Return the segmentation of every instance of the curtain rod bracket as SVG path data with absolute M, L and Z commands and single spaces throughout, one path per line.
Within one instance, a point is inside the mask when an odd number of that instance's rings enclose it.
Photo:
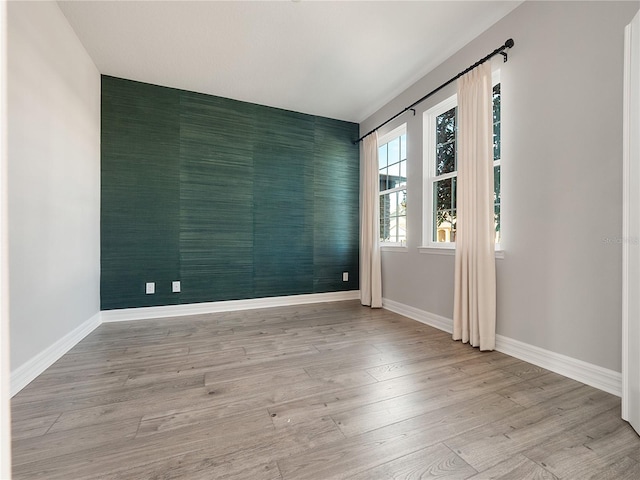
M 410 108 L 411 112 L 412 111 L 414 117 L 416 114 L 416 110 L 414 108 Z
M 507 52 L 503 52 L 505 51 L 499 53 L 503 56 L 503 63 L 506 63 L 508 60 L 508 56 Z

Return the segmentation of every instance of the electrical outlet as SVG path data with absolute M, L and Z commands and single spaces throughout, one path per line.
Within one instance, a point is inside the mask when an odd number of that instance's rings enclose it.
M 155 294 L 155 282 L 147 282 L 146 285 L 146 294 Z
M 348 282 L 349 278 L 349 273 L 347 272 L 343 272 L 342 277 L 343 282 Z
M 175 293 L 179 293 L 181 290 L 181 285 L 180 281 L 173 281 L 172 284 L 172 292 Z

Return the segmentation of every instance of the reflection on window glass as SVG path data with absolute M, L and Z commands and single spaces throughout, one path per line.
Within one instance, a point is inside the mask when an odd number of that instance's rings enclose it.
M 398 137 L 387 144 L 388 148 L 388 164 L 396 163 L 400 161 L 400 142 Z
M 379 159 L 379 168 L 381 169 L 387 166 L 387 146 L 386 144 L 379 147 L 379 151 L 378 155 Z
M 402 243 L 406 242 L 406 190 L 382 194 L 380 198 L 380 238 L 381 242 L 385 242 Z
M 456 229 L 456 178 L 452 177 L 434 183 L 434 195 L 435 215 L 434 236 L 433 241 L 438 242 L 454 242 Z

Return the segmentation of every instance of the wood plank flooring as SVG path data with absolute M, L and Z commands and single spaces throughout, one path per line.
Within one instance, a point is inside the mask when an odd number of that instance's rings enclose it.
M 620 398 L 497 352 L 482 352 L 451 340 L 448 334 L 384 310 L 372 310 L 352 301 L 153 320 L 103 324 L 12 399 L 14 479 L 243 479 L 252 480 L 401 479 L 640 479 L 640 438 L 620 417 Z

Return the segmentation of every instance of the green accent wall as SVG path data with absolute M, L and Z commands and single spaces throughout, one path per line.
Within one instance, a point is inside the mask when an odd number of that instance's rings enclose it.
M 204 302 L 341 291 L 358 289 L 359 149 L 352 141 L 359 136 L 358 124 L 313 116 L 202 94 L 102 76 L 101 191 L 101 306 L 104 310 L 122 308 Z M 156 282 L 156 294 L 145 295 L 145 282 Z M 181 280 L 181 293 L 171 293 L 171 281 Z M 349 282 L 341 281 L 344 271 L 349 272 Z

